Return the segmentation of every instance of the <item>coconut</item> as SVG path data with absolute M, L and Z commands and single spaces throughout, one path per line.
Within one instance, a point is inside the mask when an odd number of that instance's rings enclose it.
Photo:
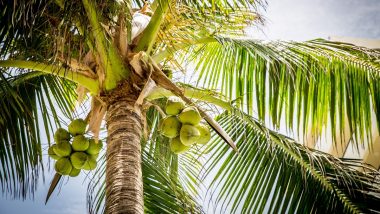
M 72 151 L 72 148 L 69 142 L 67 141 L 61 141 L 57 143 L 56 146 L 53 147 L 53 150 L 56 155 L 60 157 L 66 157 L 70 155 Z
M 91 158 L 95 160 L 97 160 L 97 159 L 99 155 L 99 153 L 97 154 L 89 155 L 90 157 Z
M 209 129 L 208 126 L 207 126 L 203 124 L 199 124 L 195 127 L 199 130 L 200 134 L 200 136 L 196 143 L 201 144 L 206 144 L 211 138 L 211 134 Z
M 174 96 L 168 97 L 165 110 L 168 115 L 176 115 L 180 113 L 185 107 L 185 103 L 179 98 Z
M 199 131 L 195 126 L 189 125 L 183 125 L 180 131 L 180 137 L 181 143 L 187 146 L 191 146 L 193 144 L 198 140 L 200 136 L 200 132 Z
M 80 173 L 81 170 L 79 169 L 77 169 L 73 167 L 69 175 L 71 177 L 77 177 Z
M 198 108 L 192 107 L 188 107 L 184 109 L 178 116 L 179 121 L 184 124 L 196 125 L 200 123 L 201 117 L 197 109 Z
M 73 135 L 75 136 L 78 135 L 83 135 L 85 133 L 87 124 L 83 119 L 75 119 L 70 123 L 68 127 L 68 131 Z
M 70 157 L 71 162 L 74 168 L 79 169 L 81 169 L 86 162 L 88 158 L 87 154 L 83 152 L 74 152 Z
M 91 155 L 89 155 L 87 160 L 85 164 L 83 165 L 82 169 L 87 170 L 92 170 L 96 168 L 97 164 L 96 158 L 95 160 Z
M 94 155 L 99 153 L 103 146 L 103 144 L 101 140 L 100 141 L 99 139 L 97 144 L 94 139 L 90 139 L 89 142 L 89 146 L 87 150 L 86 151 L 87 155 L 88 154 Z
M 78 135 L 73 138 L 72 146 L 74 151 L 86 151 L 88 149 L 89 145 L 89 141 L 85 136 L 81 135 Z
M 163 119 L 161 125 L 161 134 L 169 138 L 173 138 L 179 135 L 180 127 L 181 129 L 181 124 L 179 120 L 178 120 L 176 116 L 170 116 Z
M 67 158 L 60 158 L 55 164 L 55 168 L 56 172 L 62 175 L 69 175 L 71 173 L 72 169 L 73 168 L 69 159 Z
M 180 138 L 181 137 L 175 137 L 177 138 L 173 138 L 170 143 L 170 148 L 172 152 L 176 154 L 180 154 L 185 152 L 189 150 L 190 148 L 190 146 L 187 146 L 181 143 Z
M 54 135 L 54 139 L 56 143 L 60 142 L 61 141 L 69 141 L 71 137 L 70 138 L 70 133 L 66 130 L 62 128 L 58 128 Z
M 52 159 L 57 160 L 61 158 L 57 155 L 56 154 L 54 151 L 54 147 L 56 147 L 56 144 L 54 144 L 48 148 L 48 154 Z

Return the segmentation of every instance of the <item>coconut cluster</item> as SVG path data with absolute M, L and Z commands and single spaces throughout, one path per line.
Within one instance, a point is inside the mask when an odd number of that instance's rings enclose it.
M 202 118 L 199 113 L 196 107 L 192 106 L 186 107 L 185 103 L 181 99 L 173 96 L 168 98 L 165 108 L 165 111 L 168 116 L 161 120 L 160 130 L 162 135 L 167 137 L 171 139 L 170 145 L 171 151 L 177 154 L 183 153 L 190 149 L 193 144 L 206 144 L 210 140 L 211 136 L 210 131 L 207 125 L 201 123 Z
M 48 155 L 52 158 L 56 160 L 55 167 L 56 172 L 62 175 L 68 175 L 72 177 L 78 176 L 81 170 L 92 170 L 96 168 L 97 164 L 97 159 L 100 151 L 103 145 L 101 141 L 96 142 L 95 139 L 85 137 L 84 135 L 86 130 L 87 123 L 82 119 L 75 119 L 68 125 L 68 130 L 60 128 L 55 132 L 54 136 L 55 144 L 51 145 L 48 150 Z

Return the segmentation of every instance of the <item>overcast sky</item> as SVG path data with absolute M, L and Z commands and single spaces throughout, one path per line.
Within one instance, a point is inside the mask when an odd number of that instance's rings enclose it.
M 268 7 L 265 14 L 266 20 L 265 26 L 263 30 L 265 34 L 255 32 L 251 32 L 254 36 L 267 39 L 296 40 L 307 40 L 317 38 L 323 38 L 327 39 L 330 36 L 340 36 L 364 38 L 376 39 L 380 39 L 380 0 L 289 0 L 268 0 Z
M 263 34 L 250 30 L 249 33 L 256 38 L 268 39 L 295 40 L 301 41 L 316 38 L 323 38 L 327 39 L 330 36 L 339 36 L 380 39 L 380 0 L 274 0 L 267 0 L 269 5 L 265 14 L 266 20 L 266 25 L 262 28 Z M 44 206 L 44 200 L 53 173 L 47 173 L 45 184 L 41 182 L 39 190 L 36 194 L 35 200 L 18 201 L 10 200 L 0 196 L 0 214 L 34 213 L 43 214 L 69 214 L 86 213 L 86 191 L 87 185 L 84 181 L 85 175 L 65 182 L 61 192 L 53 195 L 48 205 Z

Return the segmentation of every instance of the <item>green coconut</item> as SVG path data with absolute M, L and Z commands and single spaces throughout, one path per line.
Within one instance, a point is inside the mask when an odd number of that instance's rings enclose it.
M 170 148 L 172 152 L 176 154 L 180 154 L 185 152 L 189 150 L 190 148 L 190 146 L 187 146 L 181 143 L 180 137 L 175 137 L 177 138 L 173 138 L 170 143 Z
M 77 177 L 80 173 L 81 170 L 79 169 L 77 169 L 73 167 L 69 175 L 71 177 Z
M 95 139 L 90 139 L 89 142 L 89 146 L 87 150 L 86 151 L 87 155 L 88 154 L 94 155 L 99 153 L 103 146 L 103 144 L 101 140 L 98 140 L 98 143 L 96 143 Z
M 56 154 L 54 151 L 54 147 L 56 147 L 56 144 L 54 144 L 48 148 L 48 154 L 52 159 L 57 160 L 61 158 L 57 155 Z
M 165 110 L 168 115 L 176 115 L 180 113 L 185 107 L 185 103 L 178 97 L 172 96 L 168 98 L 167 101 Z
M 161 134 L 169 138 L 173 138 L 178 136 L 180 131 L 181 125 L 180 121 L 178 120 L 176 116 L 170 116 L 163 119 L 162 118 L 161 129 Z
M 95 160 L 91 155 L 89 155 L 87 160 L 85 164 L 83 165 L 82 169 L 87 170 L 94 170 L 96 168 L 97 164 L 96 158 Z
M 66 130 L 62 128 L 58 128 L 55 133 L 54 135 L 54 139 L 56 143 L 60 142 L 61 141 L 69 141 L 71 137 L 69 132 Z
M 56 172 L 62 175 L 69 175 L 71 173 L 72 169 L 73 168 L 71 163 L 69 159 L 67 158 L 60 158 L 55 164 L 55 168 Z
M 180 137 L 181 143 L 187 146 L 191 146 L 193 144 L 198 140 L 200 136 L 200 132 L 195 126 L 189 125 L 183 125 L 180 131 Z
M 57 143 L 56 146 L 53 147 L 53 150 L 56 155 L 60 157 L 65 157 L 70 156 L 71 152 L 72 152 L 72 148 L 69 142 L 67 141 L 61 141 Z
M 197 125 L 201 121 L 201 117 L 196 107 L 191 106 L 184 109 L 178 116 L 179 121 L 184 124 Z
M 89 154 L 90 158 L 97 160 L 97 159 L 99 155 L 99 153 L 97 154 Z
M 79 169 L 81 169 L 86 162 L 88 158 L 87 154 L 83 152 L 74 152 L 70 157 L 71 162 L 74 168 Z
M 68 127 L 68 131 L 73 135 L 75 136 L 78 135 L 83 135 L 85 133 L 87 124 L 83 119 L 75 119 L 70 123 Z
M 89 147 L 89 141 L 85 136 L 81 135 L 78 135 L 73 138 L 72 146 L 74 151 L 86 151 Z
M 95 160 L 97 160 L 99 156 L 100 153 L 96 154 L 92 154 L 94 155 L 88 154 L 88 156 L 91 156 L 89 157 Z
M 207 125 L 202 124 L 198 124 L 196 127 L 199 131 L 200 132 L 200 136 L 196 143 L 201 144 L 205 144 L 211 139 L 211 135 L 210 130 Z

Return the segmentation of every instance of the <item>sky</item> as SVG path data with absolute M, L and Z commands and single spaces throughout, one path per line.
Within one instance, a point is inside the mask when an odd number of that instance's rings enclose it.
M 253 36 L 258 38 L 274 40 L 296 40 L 301 41 L 319 38 L 323 38 L 327 39 L 330 36 L 338 36 L 353 37 L 373 39 L 380 39 L 380 1 L 378 0 L 288 0 L 268 0 L 268 7 L 264 17 L 266 21 L 263 33 L 253 32 L 248 32 Z
M 254 38 L 273 40 L 291 40 L 302 41 L 317 38 L 323 38 L 327 39 L 331 36 L 358 37 L 359 38 L 380 39 L 380 0 L 273 0 L 268 0 L 268 5 L 267 10 L 263 13 L 266 20 L 265 26 L 260 28 L 260 32 L 253 28 L 246 31 Z M 82 174 L 77 178 L 66 179 L 60 191 L 53 194 L 47 205 L 44 205 L 44 200 L 51 180 L 54 172 L 47 172 L 45 178 L 45 183 L 41 182 L 33 200 L 28 199 L 24 201 L 13 200 L 0 195 L 0 214 L 34 213 L 43 214 L 69 214 L 86 213 L 86 192 L 87 186 L 86 175 Z

